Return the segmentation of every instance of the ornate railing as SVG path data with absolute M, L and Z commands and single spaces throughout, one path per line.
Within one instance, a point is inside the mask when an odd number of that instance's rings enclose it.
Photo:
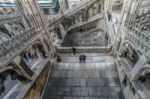
M 149 49 L 150 49 L 150 34 L 145 32 L 140 31 L 136 28 L 135 27 L 134 31 L 127 30 L 126 28 L 122 29 L 126 32 L 123 32 L 127 35 L 125 35 L 125 39 L 127 39 L 133 43 L 135 45 L 141 48 L 142 50 L 144 46 L 145 47 Z
M 8 21 L 9 20 L 10 21 L 12 19 L 16 19 L 20 17 L 21 15 L 21 11 L 20 10 L 16 10 L 16 12 L 12 14 L 2 15 L 0 15 L 0 22 L 3 21 Z
M 82 26 L 86 24 L 94 21 L 98 19 L 102 19 L 103 18 L 103 14 L 99 13 L 96 14 L 98 15 L 95 15 L 88 19 L 87 20 L 86 22 L 78 22 L 71 25 L 70 26 L 68 29 L 68 31 L 69 31 L 75 28 Z
M 20 16 L 22 14 L 19 12 L 17 12 L 13 14 L 4 15 L 0 15 L 0 20 L 3 20 L 15 18 Z
M 73 14 L 77 12 L 87 6 L 96 1 L 98 0 L 84 0 L 86 1 L 82 2 L 78 5 L 69 10 L 65 13 L 64 12 L 65 16 L 68 15 Z
M 65 17 L 68 16 L 69 16 L 76 13 L 77 12 L 82 9 L 94 2 L 97 0 L 88 0 L 83 2 L 82 2 L 77 6 L 71 9 L 66 12 L 61 14 L 57 14 L 57 15 L 51 18 L 46 19 L 48 20 L 48 23 L 52 23 L 56 21 L 65 16 Z
M 6 64 L 10 60 L 17 55 L 25 48 L 31 43 L 37 39 L 36 36 L 36 35 L 40 33 L 41 32 L 37 32 L 42 29 L 35 30 L 34 28 L 31 29 L 27 30 L 23 32 L 22 32 L 19 34 L 9 39 L 10 40 L 5 41 L 0 44 L 0 66 L 2 66 Z

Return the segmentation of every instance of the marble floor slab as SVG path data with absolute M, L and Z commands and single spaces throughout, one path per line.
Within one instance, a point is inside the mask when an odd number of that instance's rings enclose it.
M 121 89 L 119 80 L 117 72 L 116 67 L 113 60 L 110 56 L 100 57 L 102 56 L 95 56 L 97 57 L 92 56 L 88 56 L 88 61 L 87 59 L 86 63 L 78 63 L 80 62 L 76 59 L 79 57 L 75 56 L 74 57 L 64 56 L 62 62 L 60 63 L 56 63 L 54 64 L 52 72 L 48 79 L 48 82 L 46 87 L 44 91 L 43 99 L 124 99 L 124 97 Z

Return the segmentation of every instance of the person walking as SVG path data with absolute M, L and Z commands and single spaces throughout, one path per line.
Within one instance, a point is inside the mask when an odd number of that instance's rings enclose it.
M 108 20 L 111 21 L 112 15 L 110 14 L 108 14 Z
M 83 58 L 81 54 L 79 57 L 80 64 L 81 63 L 82 63 Z
M 59 56 L 57 56 L 57 62 L 61 62 L 61 57 Z
M 86 60 L 86 57 L 83 53 L 82 58 L 82 59 L 85 64 Z
M 76 54 L 76 50 L 73 46 L 72 50 L 74 55 Z

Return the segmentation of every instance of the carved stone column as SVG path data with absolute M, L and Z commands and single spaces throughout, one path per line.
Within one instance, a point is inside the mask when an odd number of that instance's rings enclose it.
M 45 44 L 41 38 L 40 40 L 41 44 L 43 47 L 43 49 L 46 55 L 46 57 L 48 57 L 48 53 L 49 53 L 47 48 Z

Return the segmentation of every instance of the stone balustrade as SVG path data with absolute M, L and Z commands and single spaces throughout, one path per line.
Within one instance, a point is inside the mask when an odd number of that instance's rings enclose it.
M 8 40 L 1 43 L 0 46 L 0 66 L 2 66 L 6 64 L 14 57 L 23 51 L 23 49 L 25 49 L 30 43 L 34 42 L 37 38 L 36 36 L 40 33 L 42 32 L 37 32 L 42 29 L 35 30 L 34 28 L 31 29 L 27 30 L 23 32 L 22 32 L 19 34 L 13 37 Z
M 2 15 L 0 15 L 0 24 L 1 24 L 15 20 L 19 18 L 21 18 L 22 13 L 21 12 L 20 10 L 16 10 L 16 12 L 12 14 Z
M 143 31 L 143 32 L 138 30 L 137 28 L 134 28 L 133 31 L 128 30 L 124 28 L 124 30 L 126 34 L 125 39 L 129 40 L 131 42 L 136 46 L 139 47 L 140 51 L 141 50 L 145 48 L 146 49 L 150 49 L 150 41 L 149 37 L 150 39 L 150 34 L 146 33 Z
M 96 46 L 98 47 L 94 46 L 96 47 L 76 47 L 77 52 L 80 53 L 106 53 L 110 52 L 112 45 L 111 44 L 107 46 L 100 46 L 102 47 Z M 57 47 L 57 51 L 60 53 L 71 53 L 72 51 L 72 47 Z
M 145 55 L 145 53 L 147 53 L 145 57 L 141 56 L 139 60 L 135 65 L 131 73 L 131 79 L 133 80 L 137 80 L 139 76 L 140 76 L 142 72 L 148 68 L 150 67 L 147 65 L 146 65 L 150 58 L 150 53 L 149 55 L 147 51 L 150 49 L 150 41 L 149 37 L 150 39 L 150 34 L 148 33 L 143 32 L 145 31 L 140 31 L 136 28 L 132 29 L 132 31 L 128 30 L 124 28 L 124 32 L 126 33 L 125 36 L 125 40 L 127 40 L 131 42 L 137 49 L 138 50 L 143 54 Z
M 84 22 L 76 22 L 76 23 L 71 25 L 68 29 L 69 32 L 71 30 L 78 27 L 83 26 L 89 23 L 99 19 L 103 19 L 103 14 L 101 13 L 99 14 L 98 14 L 90 18 L 86 21 Z
M 71 9 L 64 13 L 58 14 L 55 16 L 51 18 L 46 19 L 48 20 L 48 23 L 52 23 L 64 17 L 68 17 L 76 13 L 81 10 L 90 5 L 94 2 L 98 0 L 87 0 L 89 1 L 85 1 L 81 3 L 77 6 Z

